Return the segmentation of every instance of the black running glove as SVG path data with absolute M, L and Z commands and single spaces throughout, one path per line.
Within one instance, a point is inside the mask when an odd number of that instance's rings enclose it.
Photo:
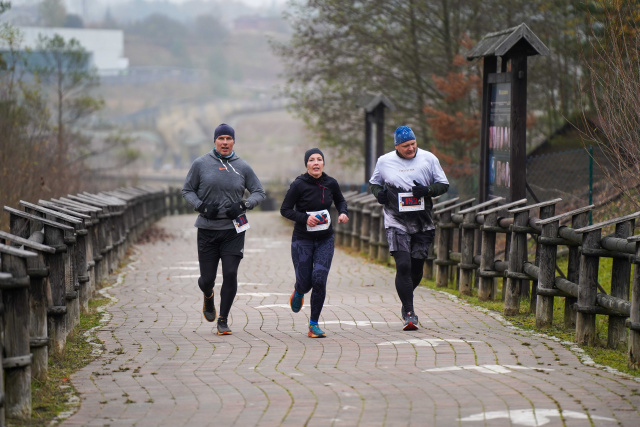
M 432 192 L 432 190 L 429 186 L 425 186 L 420 184 L 416 181 L 414 179 L 413 183 L 414 181 L 415 186 L 412 187 L 412 192 L 414 197 L 421 197 L 430 196 Z
M 204 217 L 207 219 L 214 219 L 216 218 L 218 214 L 218 210 L 214 205 L 210 204 L 202 203 L 196 210 Z
M 226 213 L 226 216 L 230 219 L 235 219 L 239 216 L 246 210 L 246 206 L 244 202 L 240 201 L 233 204 L 229 207 Z
M 386 205 L 388 201 L 388 198 L 386 188 L 385 190 L 381 190 L 377 193 L 376 198 L 379 204 L 384 205 Z

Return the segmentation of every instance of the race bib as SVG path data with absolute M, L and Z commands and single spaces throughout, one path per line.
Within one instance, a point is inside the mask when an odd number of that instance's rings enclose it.
M 237 233 L 241 233 L 245 231 L 250 228 L 250 225 L 246 216 L 246 214 L 242 214 L 232 221 L 235 227 Z
M 315 226 L 311 228 L 307 223 L 307 231 L 318 231 L 327 230 L 331 223 L 331 218 L 329 212 L 325 209 L 326 210 L 308 212 L 306 213 L 317 218 L 320 222 Z
M 416 197 L 410 192 L 406 193 L 398 193 L 399 212 L 403 212 L 418 211 L 425 210 L 425 206 L 424 197 Z

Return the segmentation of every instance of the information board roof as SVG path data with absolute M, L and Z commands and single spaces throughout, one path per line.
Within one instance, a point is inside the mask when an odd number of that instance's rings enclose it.
M 379 104 L 383 104 L 387 108 L 392 111 L 395 110 L 395 107 L 387 97 L 380 93 L 373 95 L 363 95 L 356 101 L 356 105 L 365 109 L 366 112 L 369 113 L 373 111 Z
M 510 51 L 515 48 L 524 49 L 527 56 L 542 55 L 544 56 L 549 54 L 549 50 L 544 44 L 530 29 L 525 23 L 523 23 L 515 27 L 492 33 L 486 34 L 483 38 L 467 55 L 468 60 L 489 56 L 504 56 Z

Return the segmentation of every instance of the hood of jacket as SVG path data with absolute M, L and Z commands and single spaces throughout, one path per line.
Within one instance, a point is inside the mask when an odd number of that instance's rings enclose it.
M 231 157 L 230 158 L 218 157 L 215 152 L 213 148 L 208 154 L 213 158 L 216 160 L 219 160 L 227 162 L 232 161 L 239 159 L 239 158 L 235 152 L 234 150 L 233 153 Z

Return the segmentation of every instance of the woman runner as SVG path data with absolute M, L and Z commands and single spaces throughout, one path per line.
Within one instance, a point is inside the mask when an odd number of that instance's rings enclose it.
M 296 277 L 294 290 L 290 298 L 290 305 L 293 312 L 299 312 L 303 306 L 305 294 L 311 291 L 311 310 L 308 336 L 312 338 L 322 338 L 327 335 L 317 326 L 326 295 L 326 283 L 334 252 L 334 235 L 329 212 L 330 205 L 334 203 L 339 213 L 338 222 L 345 223 L 349 220 L 346 202 L 337 181 L 324 173 L 324 154 L 317 148 L 313 148 L 305 152 L 304 160 L 308 172 L 299 176 L 291 185 L 285 197 L 280 210 L 282 216 L 295 222 L 291 246 L 291 251 Z

